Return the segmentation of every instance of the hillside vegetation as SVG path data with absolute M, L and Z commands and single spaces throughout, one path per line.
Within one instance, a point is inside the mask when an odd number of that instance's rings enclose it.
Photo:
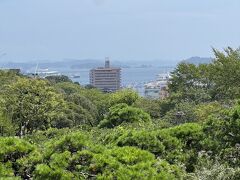
M 10 71 L 0 71 L 0 179 L 38 179 L 42 180 L 71 179 L 153 179 L 169 180 L 174 179 L 200 180 L 231 179 L 236 180 L 240 179 L 240 50 L 228 48 L 221 52 L 214 49 L 215 57 L 212 63 L 196 65 L 184 62 L 178 65 L 172 73 L 169 89 L 170 96 L 164 100 L 151 100 L 139 97 L 137 93 L 129 89 L 124 89 L 114 93 L 103 93 L 90 86 L 85 87 L 73 82 L 64 76 L 58 77 L 48 77 L 47 79 L 29 78 Z

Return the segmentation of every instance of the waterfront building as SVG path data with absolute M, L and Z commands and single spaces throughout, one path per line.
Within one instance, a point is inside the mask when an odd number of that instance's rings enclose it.
M 90 84 L 95 87 L 105 92 L 113 92 L 119 90 L 121 86 L 121 68 L 119 68 L 111 67 L 110 64 L 109 58 L 106 58 L 105 61 L 105 67 L 100 67 L 93 69 L 90 70 L 90 75 L 89 73 L 90 80 Z
M 169 96 L 168 92 L 167 88 L 168 88 L 169 75 L 167 74 L 159 74 L 156 81 L 150 82 L 144 85 L 145 90 L 144 93 L 144 94 L 146 98 L 155 99 L 163 99 Z

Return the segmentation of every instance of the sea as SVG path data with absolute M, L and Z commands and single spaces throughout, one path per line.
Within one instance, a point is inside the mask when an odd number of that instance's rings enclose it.
M 138 67 L 122 68 L 121 71 L 121 84 L 123 88 L 132 88 L 136 90 L 140 95 L 144 95 L 144 84 L 151 82 L 156 80 L 158 74 L 162 74 L 169 73 L 173 71 L 175 67 L 171 66 L 172 67 Z M 72 81 L 80 83 L 80 85 L 85 85 L 89 84 L 89 73 L 90 69 L 76 69 L 78 70 L 72 69 L 66 69 L 63 68 L 59 69 L 53 69 L 64 75 L 66 75 L 71 78 Z M 80 77 L 74 78 L 74 77 L 78 76 Z

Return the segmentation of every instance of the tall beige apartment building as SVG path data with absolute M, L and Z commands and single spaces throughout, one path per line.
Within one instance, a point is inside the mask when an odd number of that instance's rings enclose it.
M 105 61 L 105 67 L 100 67 L 93 69 L 90 70 L 90 84 L 95 87 L 105 92 L 113 92 L 119 90 L 121 86 L 121 68 L 118 68 L 110 67 L 110 63 L 109 58 L 106 58 Z

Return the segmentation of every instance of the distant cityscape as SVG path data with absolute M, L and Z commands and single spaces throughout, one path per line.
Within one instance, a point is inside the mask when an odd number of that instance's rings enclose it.
M 34 63 L 10 63 L 2 64 L 2 68 L 9 69 L 16 69 L 27 75 L 38 74 L 38 76 L 44 78 L 48 76 L 56 76 L 65 75 L 69 77 L 73 82 L 77 82 L 84 86 L 89 84 L 105 92 L 113 92 L 118 90 L 122 88 L 130 88 L 135 90 L 142 96 L 153 99 L 162 99 L 168 96 L 167 90 L 167 86 L 170 76 L 170 72 L 174 69 L 176 65 L 169 63 L 162 63 L 161 66 L 155 66 L 160 63 L 151 64 L 144 62 L 146 63 L 136 63 L 126 64 L 118 62 L 113 62 L 113 65 L 110 64 L 110 58 L 106 57 L 105 60 L 105 66 L 102 65 L 104 60 L 100 61 L 94 60 L 83 61 L 69 60 L 69 62 L 49 63 L 44 63 L 36 64 L 34 68 Z M 180 62 L 197 64 L 202 63 L 208 63 L 213 60 L 210 58 L 193 57 L 188 59 Z

